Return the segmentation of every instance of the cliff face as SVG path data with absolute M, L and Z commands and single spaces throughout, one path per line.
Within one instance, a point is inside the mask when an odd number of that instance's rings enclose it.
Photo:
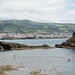
M 75 32 L 73 32 L 73 36 L 65 42 L 64 42 L 61 44 L 56 44 L 55 47 L 60 48 L 68 48 L 75 49 Z

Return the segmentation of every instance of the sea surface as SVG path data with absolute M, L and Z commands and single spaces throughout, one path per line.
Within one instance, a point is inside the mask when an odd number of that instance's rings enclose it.
M 26 50 L 22 50 L 4 51 L 0 52 L 0 66 L 3 65 L 12 65 L 14 67 L 20 67 L 18 71 L 13 71 L 5 72 L 9 75 L 34 75 L 30 73 L 33 71 L 40 70 L 41 70 L 41 74 L 36 74 L 39 75 L 46 75 L 44 74 L 49 75 L 75 75 L 75 50 L 71 49 L 58 48 L 55 48 L 51 49 L 40 49 Z M 7 42 L 11 42 L 23 44 L 32 45 L 36 46 L 39 45 L 48 44 L 50 46 L 54 47 L 56 43 L 57 44 L 61 44 L 61 43 L 66 41 L 68 39 L 27 39 L 23 40 L 0 40 L 1 41 Z M 14 57 L 14 53 L 15 55 L 15 60 Z M 70 59 L 70 61 L 67 60 Z

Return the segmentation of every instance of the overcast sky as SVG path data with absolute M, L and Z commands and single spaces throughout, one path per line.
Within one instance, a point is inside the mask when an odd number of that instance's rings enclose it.
M 75 23 L 75 0 L 0 0 L 0 20 L 13 19 L 26 19 L 38 22 L 51 22 L 56 23 L 54 22 L 58 23 L 62 23 L 60 22 L 65 23 Z

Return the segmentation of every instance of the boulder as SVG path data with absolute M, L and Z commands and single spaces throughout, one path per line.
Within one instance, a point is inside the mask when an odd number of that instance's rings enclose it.
M 0 51 L 4 50 L 4 49 L 1 45 L 0 47 Z
M 70 46 L 71 47 L 75 47 L 75 43 L 70 43 L 69 47 Z
M 49 47 L 48 44 L 44 44 L 41 46 L 45 47 Z

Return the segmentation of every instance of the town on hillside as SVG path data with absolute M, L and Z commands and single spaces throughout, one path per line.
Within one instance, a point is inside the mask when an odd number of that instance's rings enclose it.
M 27 33 L 28 34 L 16 33 L 0 33 L 0 38 L 1 40 L 10 39 L 51 39 L 64 38 L 70 38 L 72 35 L 72 33 L 66 33 L 54 34 L 47 34 L 49 35 L 39 34 Z

